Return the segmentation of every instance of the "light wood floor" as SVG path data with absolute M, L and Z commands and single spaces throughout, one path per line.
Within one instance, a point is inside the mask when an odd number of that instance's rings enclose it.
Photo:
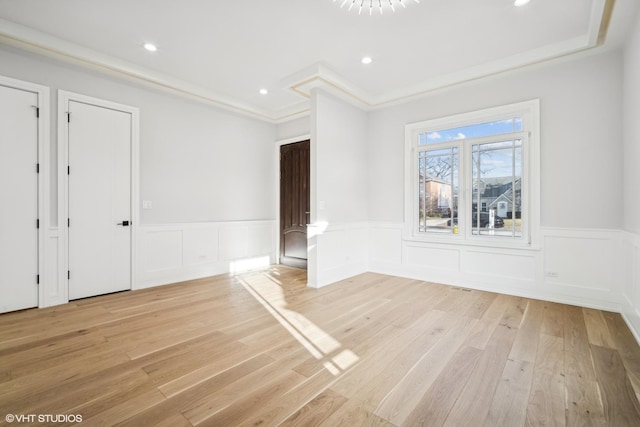
M 221 276 L 157 288 L 92 298 L 57 307 L 0 315 L 0 424 L 6 414 L 81 414 L 82 425 L 171 426 L 208 425 L 358 426 L 363 425 L 398 426 L 640 426 L 640 349 L 619 314 L 452 287 L 369 273 L 319 290 L 305 288 L 304 271 L 276 266 L 267 271 L 235 276 Z

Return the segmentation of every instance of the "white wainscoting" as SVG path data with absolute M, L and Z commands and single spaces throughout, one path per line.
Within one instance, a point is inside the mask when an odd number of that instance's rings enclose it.
M 569 296 L 575 304 L 592 306 L 620 312 L 623 288 L 623 266 L 621 260 L 621 231 L 615 230 L 543 229 L 543 248 L 544 256 L 543 273 L 544 285 L 542 289 L 550 293 L 556 293 Z
M 599 230 L 542 228 L 542 246 L 540 250 L 495 249 L 486 247 L 416 242 L 403 239 L 403 223 L 359 223 L 331 225 L 321 229 L 316 237 L 318 264 L 318 286 L 323 286 L 369 271 L 447 284 L 621 312 L 636 338 L 640 343 L 640 235 L 616 230 Z M 238 261 L 262 258 L 270 263 L 276 262 L 277 227 L 275 220 L 152 225 L 143 225 L 138 228 L 138 276 L 134 281 L 134 290 L 229 272 Z M 40 308 L 67 302 L 66 273 L 61 256 L 62 238 L 59 228 L 51 227 L 45 232 L 44 271 L 41 277 Z
M 317 282 L 309 281 L 312 286 L 321 287 L 368 271 L 368 223 L 351 223 L 344 224 L 329 225 L 325 227 L 312 227 L 318 231 L 313 242 L 316 246 L 309 251 L 317 256 Z
M 63 252 L 63 240 L 58 227 L 51 227 L 46 230 L 44 238 L 44 258 L 43 267 L 44 271 L 40 274 L 39 307 L 47 307 L 67 303 L 68 301 L 68 283 L 66 279 L 66 269 L 64 265 L 64 259 L 61 255 Z
M 621 245 L 621 255 L 620 259 L 623 267 L 622 277 L 623 289 L 623 304 L 622 313 L 627 323 L 630 327 L 635 336 L 637 341 L 640 342 L 640 235 L 627 232 L 622 232 Z
M 494 248 L 482 246 L 421 242 L 403 239 L 403 223 L 370 223 L 369 239 L 370 271 L 453 285 L 615 311 L 621 312 L 623 284 L 620 232 L 616 230 L 601 230 L 542 228 L 542 248 L 534 250 L 524 249 Z
M 138 230 L 138 275 L 132 288 L 138 289 L 161 285 L 226 273 L 233 269 L 233 263 L 238 261 L 257 258 L 263 258 L 270 263 L 275 263 L 276 223 L 272 220 L 259 221 L 219 222 L 153 225 L 141 225 Z

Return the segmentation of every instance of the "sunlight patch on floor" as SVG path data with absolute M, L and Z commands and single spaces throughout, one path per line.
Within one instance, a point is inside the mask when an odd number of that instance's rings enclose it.
M 230 274 L 235 274 L 254 270 L 267 269 L 270 265 L 270 256 L 262 256 L 264 257 L 259 257 L 244 259 L 230 261 L 229 266 L 229 270 Z
M 336 376 L 343 372 L 358 362 L 359 358 L 355 353 L 348 349 L 342 349 L 342 344 L 321 328 L 302 314 L 287 308 L 288 304 L 282 288 L 276 281 L 262 274 L 242 276 L 238 278 L 243 287 L 315 358 L 323 361 L 323 366 L 331 373 Z M 341 351 L 335 356 L 329 355 Z

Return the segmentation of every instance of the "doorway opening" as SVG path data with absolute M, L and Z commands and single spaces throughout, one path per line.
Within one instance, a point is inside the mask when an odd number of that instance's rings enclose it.
M 310 218 L 310 140 L 298 142 L 280 146 L 280 229 L 279 233 L 280 245 L 279 262 L 284 265 L 306 269 L 308 261 L 307 242 L 307 228 Z

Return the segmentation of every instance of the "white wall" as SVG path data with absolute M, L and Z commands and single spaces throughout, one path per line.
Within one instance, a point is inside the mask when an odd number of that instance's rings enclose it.
M 366 137 L 368 125 L 366 113 L 322 91 L 316 91 L 314 99 L 316 127 L 314 138 L 317 170 L 315 198 L 318 204 L 316 220 L 335 224 L 359 222 L 367 220 L 367 189 Z
M 625 300 L 624 313 L 627 320 L 634 325 L 636 331 L 640 333 L 640 184 L 640 131 L 640 78 L 640 17 L 638 13 L 633 29 L 627 41 L 624 52 L 624 118 L 623 122 L 624 134 L 624 215 L 622 257 L 624 267 L 624 294 Z
M 640 191 L 638 187 L 640 183 L 640 129 L 640 74 L 640 13 L 626 44 L 624 52 L 624 142 L 624 230 L 640 235 Z
M 275 125 L 245 117 L 100 73 L 0 45 L 0 74 L 48 86 L 52 89 L 52 110 L 55 118 L 57 103 L 56 89 L 61 89 L 140 108 L 141 171 L 140 180 L 141 200 L 152 200 L 153 209 L 141 210 L 143 223 L 150 224 L 212 221 L 275 219 L 275 164 L 272 153 L 275 136 Z M 55 143 L 57 131 L 55 124 L 52 131 L 52 139 Z
M 623 302 L 623 286 L 625 282 L 624 241 L 620 231 L 623 223 L 622 120 L 622 51 L 592 51 L 570 59 L 562 59 L 443 90 L 405 104 L 380 109 L 366 114 L 321 91 L 315 91 L 311 120 L 313 174 L 317 193 L 312 195 L 313 221 L 326 227 L 310 230 L 320 236 L 309 243 L 319 264 L 310 264 L 310 276 L 320 278 L 319 285 L 343 278 L 345 274 L 324 274 L 323 270 L 346 273 L 347 259 L 366 251 L 363 269 L 445 283 L 619 311 Z M 541 112 L 541 243 L 529 249 L 513 249 L 417 242 L 404 238 L 404 126 L 409 123 L 523 101 L 540 98 Z M 363 237 L 367 239 L 366 247 L 359 247 L 353 242 Z M 358 181 L 360 172 L 367 177 Z M 365 193 L 358 187 L 364 183 Z
M 621 51 L 603 52 L 592 51 L 579 56 L 555 61 L 446 89 L 405 104 L 389 107 L 369 114 L 367 146 L 368 158 L 369 270 L 492 291 L 619 311 L 623 300 L 623 275 L 621 230 L 623 221 L 622 128 L 622 55 Z M 518 249 L 412 241 L 403 235 L 404 205 L 404 126 L 410 123 L 529 100 L 540 99 L 541 129 L 541 241 L 538 247 Z
M 276 233 L 276 159 L 273 153 L 276 125 L 229 112 L 97 70 L 92 70 L 0 44 L 0 75 L 43 85 L 51 89 L 51 173 L 45 180 L 50 202 L 47 211 L 46 247 L 44 265 L 41 275 L 41 287 L 46 295 L 62 295 L 61 291 L 66 285 L 66 274 L 64 237 L 65 229 L 57 218 L 58 206 L 65 206 L 64 191 L 59 191 L 57 174 L 67 166 L 57 162 L 57 89 L 68 91 L 140 108 L 140 200 L 141 224 L 134 224 L 133 234 L 137 241 L 136 266 L 137 276 L 133 278 L 133 289 L 230 271 L 238 260 L 256 257 L 274 262 Z M 58 298 L 41 298 L 40 305 L 56 304 L 66 302 Z M 141 200 L 151 200 L 153 209 L 142 209 Z
M 224 113 L 180 99 L 171 99 L 158 102 L 139 102 L 141 114 L 141 199 L 153 201 L 153 210 L 141 210 L 143 223 L 160 224 L 165 223 L 271 219 L 275 217 L 275 167 L 272 154 L 274 135 L 273 126 L 253 120 Z
M 311 222 L 316 225 L 310 229 L 309 254 L 309 283 L 313 286 L 322 286 L 365 271 L 367 266 L 367 235 L 366 231 L 367 211 L 367 189 L 366 138 L 368 122 L 366 113 L 344 102 L 321 90 L 314 90 L 312 94 L 311 149 Z
M 276 129 L 276 141 L 282 141 L 289 140 L 310 134 L 310 119 L 309 115 L 304 117 L 300 118 L 277 124 Z
M 412 102 L 370 113 L 367 149 L 369 154 L 369 214 L 371 220 L 399 222 L 403 220 L 403 185 L 404 125 L 410 123 L 538 98 L 541 106 L 541 220 L 543 226 L 575 228 L 620 228 L 622 224 L 622 175 L 620 164 L 622 157 L 622 108 L 621 95 L 622 57 L 619 52 L 587 56 L 578 60 L 562 61 L 537 66 L 445 90 Z

